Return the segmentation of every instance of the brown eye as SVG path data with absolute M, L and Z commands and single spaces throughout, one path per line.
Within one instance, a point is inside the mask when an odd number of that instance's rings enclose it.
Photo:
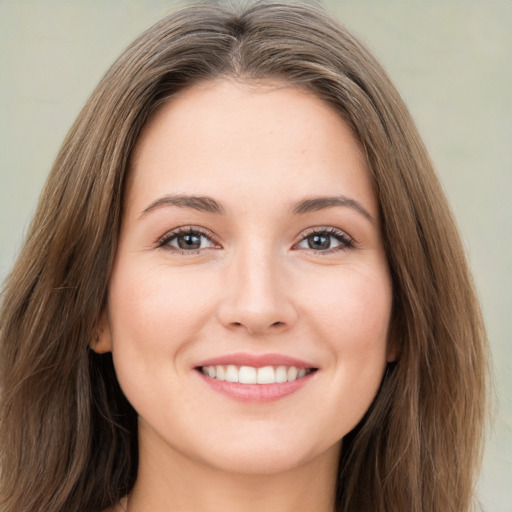
M 328 230 L 319 230 L 311 232 L 304 237 L 296 246 L 298 249 L 309 249 L 315 251 L 328 252 L 346 249 L 354 246 L 353 241 L 345 232 L 334 229 Z
M 201 248 L 202 235 L 190 234 L 183 234 L 185 235 L 180 235 L 175 238 L 178 247 L 182 249 L 189 250 L 196 250 Z
M 158 246 L 168 249 L 183 252 L 191 252 L 191 253 L 210 248 L 217 247 L 210 237 L 200 231 L 193 229 L 189 229 L 185 230 L 178 230 L 170 233 L 162 239 Z
M 323 250 L 331 248 L 331 236 L 320 234 L 314 234 L 309 236 L 305 239 L 307 242 L 308 248 L 316 250 Z

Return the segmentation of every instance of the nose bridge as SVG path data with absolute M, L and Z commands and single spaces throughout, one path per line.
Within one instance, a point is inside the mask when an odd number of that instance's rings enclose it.
M 279 284 L 276 278 L 278 264 L 271 248 L 263 243 L 241 250 L 237 259 L 236 270 L 236 277 L 238 300 L 246 304 L 247 307 L 257 308 L 261 307 L 265 304 L 269 305 L 276 301 Z
M 295 311 L 284 282 L 283 263 L 279 255 L 270 240 L 261 237 L 240 245 L 233 257 L 228 274 L 229 281 L 226 285 L 226 294 L 222 305 L 221 320 L 227 327 L 244 327 L 251 334 L 263 333 L 272 328 L 290 326 L 295 320 Z

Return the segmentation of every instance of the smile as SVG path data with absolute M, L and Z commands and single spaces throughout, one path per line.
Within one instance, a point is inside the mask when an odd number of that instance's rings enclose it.
M 250 366 L 222 365 L 201 366 L 200 368 L 203 374 L 213 379 L 234 383 L 249 384 L 259 384 L 264 385 L 289 382 L 295 381 L 304 377 L 316 369 L 312 368 L 298 368 L 295 366 L 266 366 L 257 368 Z
M 243 402 L 262 403 L 275 401 L 297 392 L 313 380 L 319 369 L 314 364 L 282 354 L 259 354 L 236 353 L 221 356 L 202 361 L 194 366 L 195 372 L 208 387 L 214 391 L 234 400 Z

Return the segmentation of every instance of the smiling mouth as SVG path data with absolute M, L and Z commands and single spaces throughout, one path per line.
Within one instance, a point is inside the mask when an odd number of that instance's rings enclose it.
M 276 384 L 296 381 L 303 378 L 313 372 L 317 371 L 317 368 L 299 368 L 295 366 L 270 366 L 258 367 L 231 365 L 206 365 L 195 368 L 211 379 L 233 383 L 248 384 Z

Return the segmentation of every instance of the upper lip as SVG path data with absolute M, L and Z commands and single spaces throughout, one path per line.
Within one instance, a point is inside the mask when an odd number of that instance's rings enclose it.
M 194 368 L 206 366 L 226 365 L 247 366 L 258 368 L 268 366 L 292 366 L 305 369 L 316 368 L 314 365 L 302 360 L 287 355 L 274 353 L 263 354 L 233 353 L 210 358 L 202 361 L 194 365 Z

